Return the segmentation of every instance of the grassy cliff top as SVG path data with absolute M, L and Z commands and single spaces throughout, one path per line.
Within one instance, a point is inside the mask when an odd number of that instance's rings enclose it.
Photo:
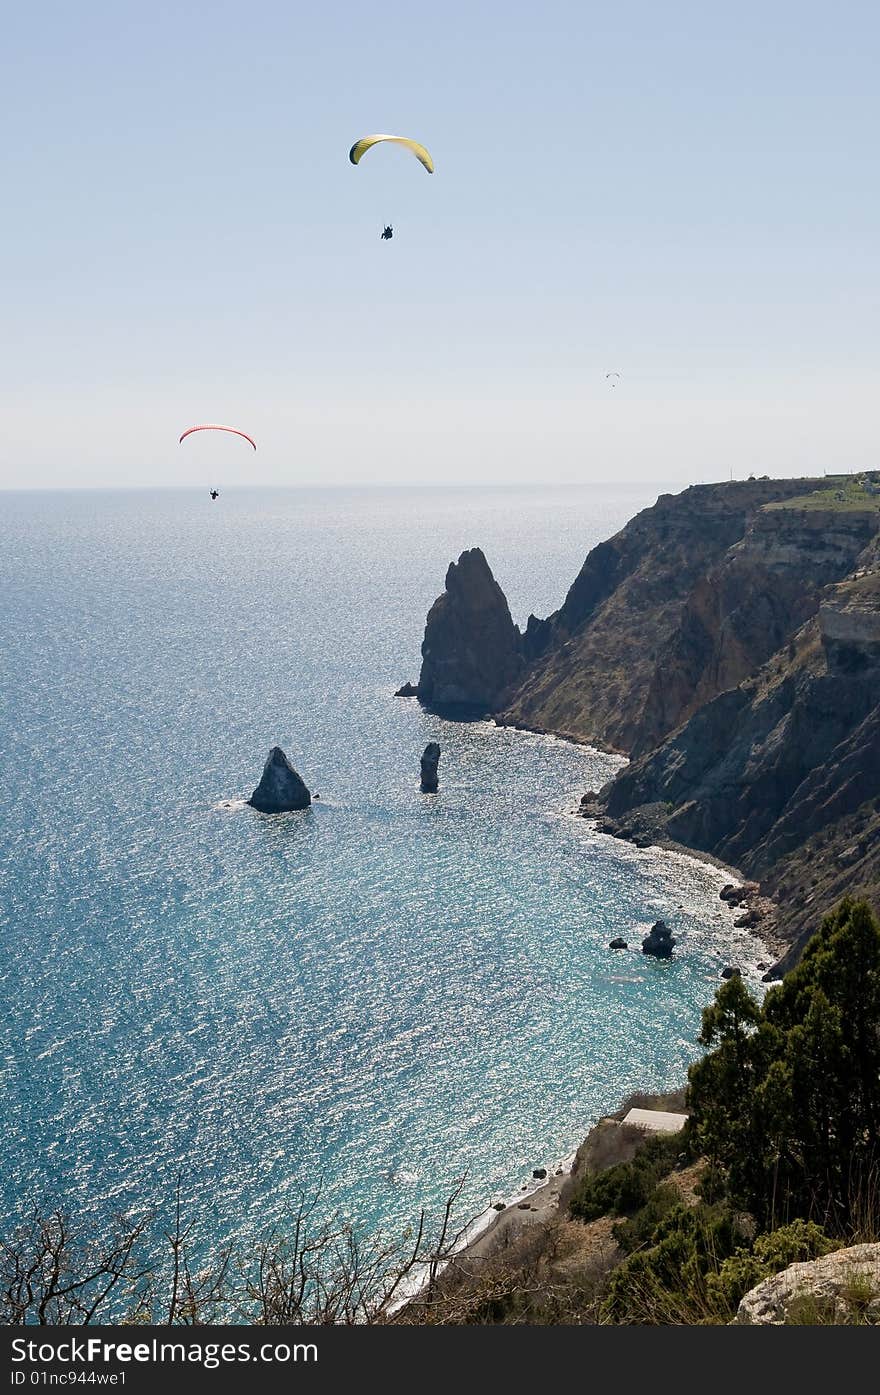
M 764 512 L 784 510 L 836 512 L 835 513 L 880 511 L 880 472 L 872 472 L 867 475 L 851 475 L 828 477 L 821 488 L 796 496 L 763 505 Z

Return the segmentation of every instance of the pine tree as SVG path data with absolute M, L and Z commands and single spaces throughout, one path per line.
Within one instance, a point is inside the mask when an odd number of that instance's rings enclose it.
M 880 929 L 867 904 L 844 901 L 822 924 L 799 964 L 760 1006 L 737 977 L 727 981 L 704 1014 L 700 1041 L 712 1050 L 690 1069 L 691 1130 L 704 1154 L 726 1170 L 731 1199 L 752 1212 L 764 1228 L 785 1223 L 796 1216 L 810 1217 L 841 1234 L 852 1221 L 859 1199 L 876 1178 L 880 1160 Z

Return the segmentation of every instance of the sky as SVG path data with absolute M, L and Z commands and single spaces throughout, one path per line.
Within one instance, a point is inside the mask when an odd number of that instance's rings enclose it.
M 733 476 L 859 469 L 880 466 L 878 427 L 880 8 L 875 2 L 603 3 L 313 3 L 279 0 L 19 2 L 4 5 L 0 57 L 0 488 L 375 484 L 656 482 L 659 490 Z M 399 131 L 426 143 L 437 166 L 432 177 L 400 148 L 378 147 L 353 168 L 347 150 L 359 135 Z M 257 439 L 257 454 L 237 438 L 206 432 L 177 445 L 185 427 L 203 421 L 237 424 Z

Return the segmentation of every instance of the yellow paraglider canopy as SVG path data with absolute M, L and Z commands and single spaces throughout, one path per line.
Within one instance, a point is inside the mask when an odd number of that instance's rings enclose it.
M 357 165 L 365 153 L 377 143 L 390 142 L 404 146 L 412 152 L 429 173 L 434 173 L 434 166 L 432 158 L 429 152 L 424 146 L 413 140 L 402 136 L 383 134 L 375 134 L 363 138 L 357 141 L 350 150 L 349 157 L 352 164 Z

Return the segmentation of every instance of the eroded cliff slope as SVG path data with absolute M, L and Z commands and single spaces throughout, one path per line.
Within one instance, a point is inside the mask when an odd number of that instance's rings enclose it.
M 531 618 L 523 641 L 529 664 L 524 678 L 497 715 L 503 722 L 585 740 L 632 755 L 647 751 L 711 697 L 743 680 L 818 608 L 821 587 L 848 574 L 872 532 L 862 514 L 842 519 L 832 531 L 800 511 L 764 510 L 764 506 L 802 495 L 823 481 L 799 479 L 750 481 L 691 487 L 678 496 L 663 495 L 612 538 L 592 550 L 560 610 L 543 622 Z
M 782 966 L 787 968 L 825 912 L 847 893 L 880 904 L 880 575 L 875 544 L 865 549 L 857 575 L 825 590 L 818 612 L 750 678 L 711 699 L 650 751 L 633 761 L 601 794 L 594 807 L 608 830 L 643 840 L 667 838 L 710 853 L 741 868 L 777 900 L 776 919 L 781 936 L 795 947 Z

